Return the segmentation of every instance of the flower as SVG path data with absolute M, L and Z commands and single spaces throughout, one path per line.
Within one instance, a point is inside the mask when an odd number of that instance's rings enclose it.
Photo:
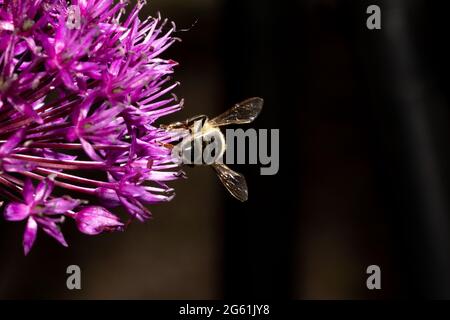
M 79 201 L 71 198 L 67 196 L 59 198 L 49 198 L 54 186 L 52 180 L 46 179 L 39 183 L 35 190 L 30 179 L 26 179 L 23 189 L 23 195 L 24 203 L 18 202 L 9 203 L 6 207 L 4 213 L 5 219 L 9 221 L 19 221 L 27 219 L 27 223 L 23 239 L 23 244 L 25 255 L 29 252 L 36 238 L 38 225 L 48 234 L 54 238 L 64 246 L 68 246 L 58 225 L 58 223 L 63 221 L 60 215 L 69 212 L 79 205 Z
M 79 231 L 91 235 L 95 235 L 100 233 L 104 231 L 110 231 L 121 230 L 124 225 L 119 219 L 119 218 L 108 211 L 104 208 L 99 206 L 93 206 L 84 209 L 75 214 L 75 218 Z
M 170 79 L 178 63 L 161 55 L 177 40 L 175 26 L 157 16 L 141 20 L 138 15 L 145 3 L 139 0 L 127 16 L 123 15 L 127 5 L 123 0 L 116 3 L 112 0 L 0 0 L 0 202 L 4 217 L 7 221 L 27 221 L 22 244 L 27 255 L 35 241 L 38 229 L 41 229 L 63 245 L 68 246 L 60 228 L 66 219 L 74 219 L 80 232 L 93 235 L 106 231 L 120 231 L 125 227 L 117 216 L 105 208 L 123 207 L 133 218 L 144 221 L 151 217 L 149 205 L 169 201 L 174 197 L 174 190 L 166 184 L 183 175 L 171 153 L 172 145 L 181 135 L 155 125 L 155 121 L 182 108 L 183 103 L 170 93 L 178 84 Z

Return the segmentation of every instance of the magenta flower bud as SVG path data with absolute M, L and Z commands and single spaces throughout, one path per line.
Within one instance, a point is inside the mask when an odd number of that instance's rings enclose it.
M 88 207 L 76 213 L 75 219 L 80 232 L 90 235 L 96 235 L 105 231 L 118 231 L 123 230 L 124 224 L 120 222 L 119 218 L 108 211 L 102 207 L 98 206 L 91 206 L 93 207 Z

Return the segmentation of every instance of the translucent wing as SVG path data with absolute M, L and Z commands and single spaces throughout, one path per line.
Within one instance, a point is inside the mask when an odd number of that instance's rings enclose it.
M 252 122 L 259 114 L 262 109 L 264 100 L 261 98 L 255 97 L 246 100 L 240 103 L 236 104 L 231 108 L 222 114 L 213 119 L 209 121 L 209 124 L 213 126 L 221 126 L 233 124 L 243 124 Z
M 246 181 L 244 176 L 232 170 L 227 166 L 223 164 L 216 163 L 212 165 L 216 172 L 219 178 L 223 184 L 232 195 L 237 199 L 243 202 L 248 200 L 248 190 Z

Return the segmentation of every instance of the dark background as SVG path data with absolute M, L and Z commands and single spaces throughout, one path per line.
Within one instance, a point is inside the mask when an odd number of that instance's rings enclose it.
M 450 298 L 449 149 L 448 37 L 447 2 L 418 0 L 375 1 L 313 0 L 293 1 L 221 0 L 153 0 L 148 6 L 148 13 L 159 11 L 183 29 L 198 23 L 188 31 L 177 34 L 184 40 L 165 54 L 181 63 L 175 78 L 183 83 L 176 93 L 186 99 L 186 108 L 174 118 L 181 119 L 200 112 L 213 116 L 251 95 L 265 98 L 265 108 L 253 127 L 280 129 L 280 170 L 277 176 L 259 176 L 259 167 L 253 165 L 232 167 L 246 175 L 250 189 L 249 202 L 242 204 L 230 198 L 209 168 L 188 168 L 189 180 L 176 181 L 177 196 L 171 203 L 155 206 L 153 220 L 145 224 L 134 224 L 124 233 L 102 235 L 95 238 L 75 233 L 73 224 L 65 227 L 69 248 L 63 248 L 41 233 L 29 257 L 23 257 L 20 243 L 24 225 L 0 222 L 0 298 L 150 299 L 290 298 L 295 299 Z M 78 264 L 82 271 L 82 291 L 66 290 L 66 266 Z M 373 264 L 380 265 L 382 274 L 382 290 L 369 291 L 366 287 L 366 267 Z M 382 30 L 368 30 L 366 8 L 377 3 L 382 9 Z

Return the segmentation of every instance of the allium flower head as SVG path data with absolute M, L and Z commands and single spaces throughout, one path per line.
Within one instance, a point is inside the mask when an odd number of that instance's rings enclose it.
M 117 216 L 110 211 L 113 207 L 124 207 L 131 217 L 143 221 L 152 216 L 147 205 L 172 200 L 174 193 L 166 182 L 180 177 L 180 171 L 171 154 L 170 143 L 180 139 L 177 135 L 155 125 L 155 120 L 179 110 L 183 104 L 169 94 L 177 84 L 172 82 L 170 76 L 177 63 L 160 55 L 178 39 L 173 37 L 176 28 L 159 17 L 150 17 L 142 21 L 137 15 L 145 3 L 140 1 L 132 8 L 129 14 L 125 14 L 126 3 L 109 0 L 0 0 L 0 201 L 6 221 L 26 221 L 23 243 L 25 254 L 31 249 L 40 228 L 63 245 L 67 245 L 60 228 L 65 218 L 74 219 L 79 230 L 87 234 L 97 234 L 105 231 L 122 230 L 124 225 Z

